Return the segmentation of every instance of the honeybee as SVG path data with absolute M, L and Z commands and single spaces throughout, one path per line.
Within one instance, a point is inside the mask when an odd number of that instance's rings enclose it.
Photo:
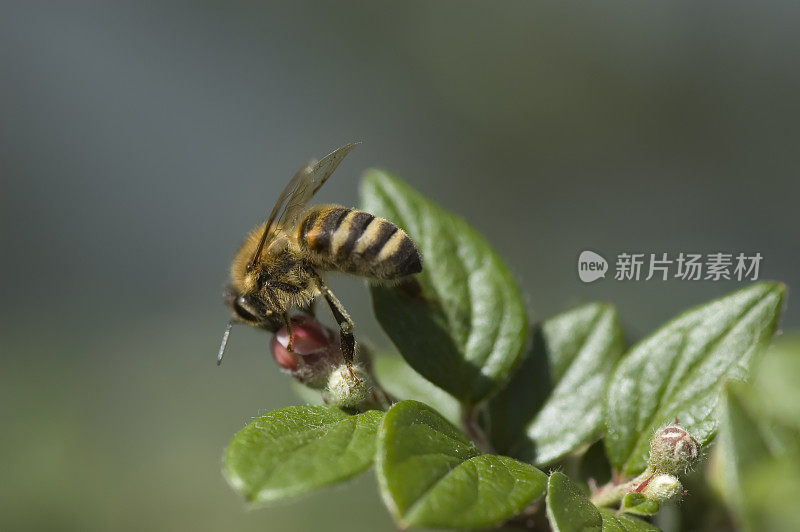
M 293 342 L 289 309 L 308 307 L 319 295 L 325 299 L 340 329 L 340 343 L 343 356 L 349 367 L 354 362 L 356 350 L 353 322 L 344 308 L 324 281 L 320 272 L 341 272 L 362 276 L 375 281 L 398 281 L 422 271 L 422 262 L 416 245 L 403 230 L 390 222 L 363 211 L 330 204 L 309 206 L 309 201 L 331 175 L 343 159 L 358 143 L 351 143 L 337 149 L 319 161 L 309 161 L 293 177 L 280 195 L 267 220 L 250 232 L 234 257 L 230 271 L 230 286 L 225 296 L 234 316 L 224 333 L 216 363 L 221 363 L 232 325 L 238 322 L 273 332 L 285 325 L 289 333 L 288 350 L 292 351 Z

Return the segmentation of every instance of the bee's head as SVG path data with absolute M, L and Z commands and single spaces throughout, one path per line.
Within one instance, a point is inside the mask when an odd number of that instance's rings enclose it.
M 217 365 L 221 362 L 232 326 L 236 323 L 244 323 L 273 332 L 277 332 L 284 323 L 283 315 L 280 311 L 270 308 L 257 292 L 241 294 L 229 286 L 224 293 L 225 300 L 232 312 L 232 318 L 228 323 L 218 352 Z
M 233 320 L 237 322 L 245 323 L 260 328 L 275 332 L 283 325 L 283 317 L 281 313 L 275 309 L 271 308 L 258 292 L 254 292 L 241 294 L 229 287 L 225 292 L 225 299 L 232 312 Z

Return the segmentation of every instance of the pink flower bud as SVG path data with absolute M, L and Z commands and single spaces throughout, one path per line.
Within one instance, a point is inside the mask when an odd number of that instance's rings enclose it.
M 700 445 L 692 435 L 678 425 L 670 425 L 657 430 L 651 440 L 648 465 L 654 472 L 667 473 L 672 475 L 687 471 L 700 459 Z
M 313 318 L 305 315 L 292 316 L 292 351 L 289 351 L 289 334 L 286 327 L 282 327 L 273 337 L 270 347 L 273 358 L 280 367 L 292 374 L 297 380 L 310 387 L 320 389 L 325 386 L 331 371 L 343 361 L 338 339 L 336 335 Z
M 289 352 L 286 346 L 280 342 L 277 335 L 272 338 L 270 347 L 273 358 L 277 363 L 281 367 L 292 372 L 298 370 L 300 354 Z
M 305 355 L 318 354 L 323 351 L 327 350 L 333 341 L 332 334 L 324 330 L 320 323 L 302 314 L 292 318 L 292 333 L 293 339 L 292 346 L 293 350 L 296 354 Z M 286 327 L 282 327 L 276 334 L 275 337 L 282 347 L 287 348 L 289 343 L 289 335 Z

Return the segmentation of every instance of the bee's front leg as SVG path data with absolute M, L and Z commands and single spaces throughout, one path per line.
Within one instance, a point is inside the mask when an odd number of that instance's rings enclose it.
M 284 322 L 287 330 L 288 336 L 288 342 L 286 348 L 290 353 L 294 353 L 293 344 L 293 331 L 291 322 L 291 318 L 287 311 L 283 315 Z

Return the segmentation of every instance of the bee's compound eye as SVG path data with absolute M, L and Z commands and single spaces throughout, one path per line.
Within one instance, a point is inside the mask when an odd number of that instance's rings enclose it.
M 237 316 L 242 319 L 246 321 L 258 321 L 258 319 L 250 310 L 246 300 L 244 297 L 240 296 L 234 300 L 233 305 L 233 309 Z

